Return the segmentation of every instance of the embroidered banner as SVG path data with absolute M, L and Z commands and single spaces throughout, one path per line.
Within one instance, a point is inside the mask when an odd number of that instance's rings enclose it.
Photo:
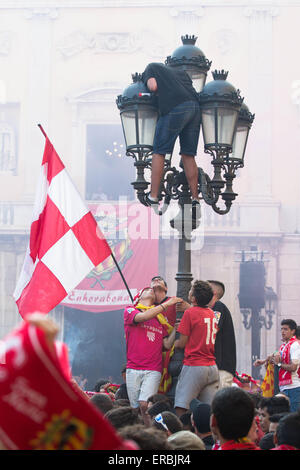
M 100 223 L 103 234 L 113 252 L 133 297 L 144 287 L 149 285 L 152 277 L 158 273 L 159 217 L 153 211 L 137 202 L 130 202 L 122 201 L 118 204 L 111 204 L 103 201 L 99 203 L 89 203 L 89 208 L 96 220 Z M 62 302 L 65 306 L 97 313 L 107 311 L 118 310 L 132 303 L 130 297 L 112 257 L 109 257 L 98 266 L 94 268 L 76 288 L 72 290 Z

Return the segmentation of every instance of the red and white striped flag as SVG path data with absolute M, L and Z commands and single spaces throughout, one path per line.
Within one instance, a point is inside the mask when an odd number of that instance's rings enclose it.
M 30 232 L 30 239 L 21 274 L 14 292 L 14 296 L 21 316 L 37 311 L 44 313 L 48 313 L 65 298 L 70 291 L 77 286 L 88 273 L 111 254 L 111 250 L 108 244 L 99 228 L 95 219 L 80 196 L 62 162 L 43 130 L 46 140 L 40 177 L 34 208 L 33 219 Z

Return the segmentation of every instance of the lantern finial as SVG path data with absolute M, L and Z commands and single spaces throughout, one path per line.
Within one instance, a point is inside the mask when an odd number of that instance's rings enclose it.
M 214 80 L 226 80 L 228 76 L 228 71 L 221 70 L 221 71 L 216 70 L 212 72 L 212 73 Z

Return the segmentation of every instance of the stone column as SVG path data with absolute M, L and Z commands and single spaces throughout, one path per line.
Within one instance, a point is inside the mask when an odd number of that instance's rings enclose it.
M 278 9 L 270 6 L 255 6 L 244 9 L 244 14 L 249 20 L 249 88 L 245 100 L 251 110 L 256 116 L 250 135 L 249 142 L 250 143 L 246 157 L 246 161 L 247 171 L 249 175 L 249 197 L 257 199 L 271 199 L 272 195 L 271 183 L 272 179 L 272 79 L 273 21 L 278 15 Z
M 51 95 L 51 70 L 52 32 L 52 22 L 56 19 L 58 14 L 56 9 L 48 8 L 30 8 L 23 11 L 27 21 L 28 31 L 25 39 L 28 45 L 28 58 L 27 77 L 23 77 L 27 87 L 24 91 L 23 103 L 24 103 L 21 119 L 21 139 L 23 142 L 22 148 L 24 153 L 22 157 L 25 161 L 24 166 L 25 171 L 24 180 L 24 199 L 31 200 L 34 198 L 39 168 L 42 160 L 44 145 L 44 138 L 37 126 L 41 122 L 46 132 L 50 131 L 49 126 Z M 25 163 L 28 158 L 28 164 Z
M 241 226 L 245 231 L 276 232 L 280 231 L 279 222 L 279 214 L 280 206 L 279 202 L 274 200 L 272 194 L 272 123 L 273 119 L 272 112 L 272 92 L 273 22 L 278 14 L 278 9 L 270 6 L 255 6 L 244 9 L 244 13 L 249 21 L 248 35 L 249 76 L 249 86 L 246 93 L 245 102 L 256 116 L 251 130 L 246 154 L 244 171 L 247 171 L 248 179 L 248 191 L 241 202 Z

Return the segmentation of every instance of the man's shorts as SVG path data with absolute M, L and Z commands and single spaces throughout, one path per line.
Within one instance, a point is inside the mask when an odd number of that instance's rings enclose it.
M 180 154 L 195 156 L 197 151 L 200 129 L 201 118 L 199 102 L 195 101 L 187 101 L 176 106 L 167 114 L 159 117 L 156 127 L 153 146 L 153 153 L 162 155 L 171 154 L 173 150 L 177 137 L 179 136 L 180 146 Z
M 161 378 L 161 373 L 157 371 L 140 370 L 130 369 L 126 369 L 126 381 L 127 391 L 130 402 L 131 408 L 138 408 L 140 401 L 145 401 L 152 395 L 157 393 L 159 386 Z
M 218 389 L 219 377 L 218 369 L 216 365 L 210 366 L 189 366 L 183 365 L 182 369 L 179 376 L 177 386 L 176 386 L 174 407 L 178 407 L 188 409 L 192 399 L 196 398 L 205 403 L 211 404 L 213 398 Z

